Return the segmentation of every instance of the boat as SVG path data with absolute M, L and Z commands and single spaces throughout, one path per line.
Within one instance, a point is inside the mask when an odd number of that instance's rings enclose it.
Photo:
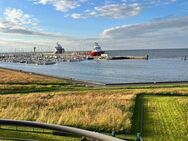
M 61 54 L 65 52 L 65 50 L 57 41 L 57 46 L 55 46 L 56 51 L 55 54 Z
M 105 50 L 104 52 L 96 41 L 94 44 L 94 49 L 90 52 L 90 56 L 102 56 L 100 55 L 105 53 Z
M 44 62 L 44 65 L 52 65 L 57 63 L 55 61 L 47 60 L 48 61 Z
M 44 60 L 41 60 L 43 61 L 39 61 L 35 64 L 40 65 L 51 65 L 56 64 L 56 62 L 51 60 L 46 60 L 48 61 Z

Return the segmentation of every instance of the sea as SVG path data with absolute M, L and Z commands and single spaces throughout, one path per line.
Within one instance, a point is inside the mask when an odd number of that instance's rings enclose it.
M 188 81 L 188 49 L 154 49 L 150 50 L 110 50 L 105 52 L 110 56 L 142 56 L 149 55 L 149 60 L 87 60 L 79 62 L 64 62 L 58 63 L 54 65 L 42 65 L 26 64 L 10 63 L 6 63 L 0 62 L 0 67 L 2 67 L 33 72 L 48 75 L 64 78 L 70 78 L 72 79 L 86 81 L 103 84 L 108 84 L 131 83 L 141 83 L 150 82 L 155 83 L 160 82 L 183 81 Z M 185 56 L 187 56 L 187 60 L 183 60 Z

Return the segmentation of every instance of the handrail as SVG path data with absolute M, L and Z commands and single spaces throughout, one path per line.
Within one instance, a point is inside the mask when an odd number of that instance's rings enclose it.
M 20 126 L 24 126 L 36 128 L 40 128 L 45 129 L 54 130 L 62 132 L 70 133 L 81 136 L 89 137 L 89 138 L 101 141 L 126 141 L 121 139 L 120 139 L 106 135 L 99 133 L 90 131 L 77 128 L 65 126 L 56 125 L 52 124 L 43 123 L 30 121 L 14 120 L 0 119 L 0 125 L 5 125 Z

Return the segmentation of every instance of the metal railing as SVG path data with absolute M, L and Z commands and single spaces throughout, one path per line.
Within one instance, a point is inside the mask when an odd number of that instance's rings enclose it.
M 0 118 L 0 125 L 4 125 L 17 126 L 32 127 L 35 128 L 39 128 L 52 130 L 61 132 L 70 133 L 74 135 L 77 135 L 87 137 L 95 140 L 102 141 L 126 141 L 121 139 L 120 139 L 106 135 L 99 133 L 90 131 L 77 128 L 65 126 L 56 125 L 52 124 L 49 124 L 37 122 L 28 121 L 14 120 L 1 120 Z

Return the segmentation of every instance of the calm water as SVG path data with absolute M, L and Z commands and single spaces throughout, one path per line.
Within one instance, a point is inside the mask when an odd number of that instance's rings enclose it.
M 51 75 L 62 77 L 67 77 L 82 80 L 86 80 L 104 83 L 123 83 L 144 82 L 148 82 L 171 81 L 188 81 L 188 60 L 186 61 L 183 60 L 183 56 L 188 55 L 188 49 L 172 49 L 168 50 L 140 50 L 134 51 L 136 50 L 124 51 L 108 51 L 109 54 L 113 56 L 116 55 L 144 55 L 149 54 L 150 58 L 149 60 L 125 60 L 97 61 L 93 61 L 71 62 L 64 62 L 54 65 L 43 66 L 22 64 L 0 63 L 0 66 L 3 67 L 18 69 Z

